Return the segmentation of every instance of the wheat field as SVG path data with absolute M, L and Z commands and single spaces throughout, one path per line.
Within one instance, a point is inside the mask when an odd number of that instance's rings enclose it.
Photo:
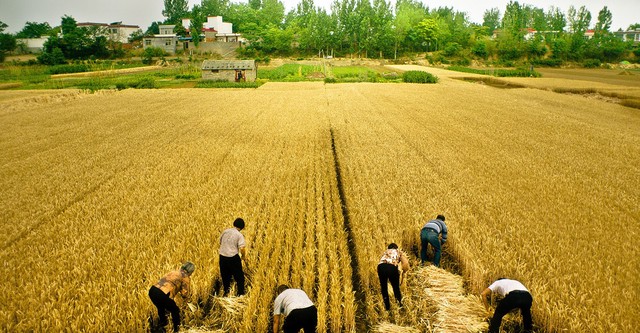
M 4 230 L 0 240 L 4 292 L 0 296 L 0 331 L 147 331 L 154 308 L 146 295 L 150 286 L 185 259 L 197 264 L 193 279 L 197 312 L 184 311 L 184 326 L 208 331 L 265 332 L 269 329 L 274 289 L 281 282 L 306 290 L 318 307 L 319 332 L 362 332 L 390 323 L 423 332 L 439 330 L 434 324 L 431 301 L 415 291 L 429 285 L 424 274 L 412 274 L 403 291 L 407 309 L 384 311 L 375 267 L 388 242 L 396 242 L 415 258 L 420 226 L 439 213 L 446 215 L 450 233 L 445 262 L 460 272 L 471 298 L 500 275 L 518 279 L 531 289 L 534 299 L 533 314 L 537 332 L 633 332 L 640 308 L 636 301 L 640 287 L 640 262 L 637 238 L 640 230 L 640 115 L 636 110 L 597 100 L 534 89 L 500 89 L 448 79 L 440 71 L 441 82 L 435 85 L 375 84 L 269 83 L 258 89 L 129 90 L 89 94 L 74 92 L 18 96 L 0 91 L 0 221 Z M 244 233 L 248 243 L 247 273 L 248 294 L 241 298 L 218 298 L 218 236 L 238 216 L 248 221 Z

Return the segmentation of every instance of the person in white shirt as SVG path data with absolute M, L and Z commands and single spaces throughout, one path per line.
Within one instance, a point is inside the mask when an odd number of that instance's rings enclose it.
M 500 278 L 492 284 L 481 293 L 481 297 L 486 310 L 489 311 L 489 304 L 487 300 L 493 292 L 504 298 L 499 301 L 490 322 L 489 329 L 489 333 L 497 333 L 499 331 L 503 317 L 512 310 L 518 308 L 521 312 L 525 332 L 532 332 L 532 327 L 531 308 L 533 299 L 530 293 L 527 289 L 521 282 L 504 278 Z
M 401 268 L 403 277 L 409 269 L 409 262 L 406 255 L 398 249 L 398 245 L 394 243 L 390 243 L 387 249 L 382 255 L 377 268 L 377 271 L 380 283 L 383 300 L 386 310 L 390 310 L 390 299 L 388 293 L 388 283 L 390 282 L 393 289 L 394 295 L 399 306 L 402 307 L 402 297 L 400 289 L 403 280 L 400 274 L 400 270 Z
M 278 295 L 274 301 L 273 322 L 273 332 L 276 333 L 280 331 L 280 327 L 281 317 L 284 316 L 283 332 L 287 333 L 298 333 L 302 328 L 305 333 L 315 333 L 317 326 L 317 309 L 304 291 L 300 289 L 291 289 L 286 285 L 280 285 L 277 289 Z
M 220 238 L 219 259 L 220 273 L 223 284 L 223 296 L 227 297 L 230 291 L 232 277 L 236 281 L 237 295 L 241 296 L 245 294 L 244 283 L 244 274 L 242 265 L 242 261 L 246 261 L 245 241 L 244 236 L 239 232 L 245 228 L 245 221 L 241 218 L 237 218 L 233 223 L 234 227 L 224 230 Z

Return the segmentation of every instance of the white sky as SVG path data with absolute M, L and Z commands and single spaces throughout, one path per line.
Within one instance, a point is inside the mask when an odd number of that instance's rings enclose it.
M 89 22 L 108 23 L 120 21 L 124 24 L 140 26 L 144 31 L 154 21 L 163 21 L 162 11 L 164 6 L 164 0 L 0 0 L 0 20 L 9 26 L 7 32 L 16 32 L 22 29 L 27 21 L 40 23 L 47 22 L 52 26 L 60 25 L 62 15 L 70 15 L 78 22 Z M 633 0 L 520 0 L 519 4 L 529 4 L 547 11 L 550 6 L 554 5 L 562 10 L 565 14 L 571 4 L 578 8 L 584 4 L 592 15 L 591 25 L 596 24 L 598 12 L 606 5 L 612 13 L 613 21 L 612 30 L 625 29 L 631 24 L 640 22 L 640 0 Z M 482 23 L 482 17 L 485 10 L 496 7 L 503 13 L 509 0 L 420 0 L 432 9 L 442 6 L 452 7 L 456 10 L 466 12 L 472 22 Z M 314 0 L 315 5 L 329 10 L 333 0 Z M 282 0 L 288 13 L 301 0 Z M 189 0 L 190 5 L 199 4 L 201 0 Z M 234 3 L 247 0 L 230 0 Z M 396 0 L 391 0 L 393 6 Z

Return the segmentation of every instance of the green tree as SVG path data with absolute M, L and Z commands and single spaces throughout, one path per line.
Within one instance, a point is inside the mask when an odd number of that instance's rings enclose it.
M 419 36 L 423 46 L 424 46 L 426 51 L 431 51 L 433 46 L 437 51 L 437 47 L 439 32 L 439 28 L 437 20 L 433 18 L 426 18 L 419 22 L 417 28 L 416 28 L 418 36 Z
M 574 6 L 570 6 L 568 10 L 568 20 L 570 25 L 571 35 L 569 55 L 571 59 L 579 61 L 583 59 L 584 56 L 586 43 L 584 35 L 589 26 L 591 19 L 591 15 L 585 6 L 581 6 L 577 11 Z
M 202 0 L 201 3 L 202 12 L 203 12 L 205 16 L 222 16 L 224 17 L 229 8 L 230 4 L 228 0 Z
M 144 34 L 145 35 L 154 35 L 159 34 L 160 31 L 158 26 L 162 24 L 162 22 L 154 21 L 156 22 L 152 22 Z
M 177 36 L 181 37 L 185 37 L 189 34 L 186 28 L 180 23 L 179 23 L 177 24 L 176 24 L 173 30 L 173 31 L 176 35 Z
M 636 29 L 640 29 L 640 23 L 636 23 L 629 25 L 630 26 L 626 29 L 629 31 L 636 30 Z
M 393 16 L 390 3 L 384 0 L 373 0 L 371 23 L 372 32 L 371 30 L 372 43 L 370 43 L 370 53 L 379 53 L 382 58 L 385 54 L 391 56 L 394 44 L 393 39 L 393 33 L 392 26 Z
M 581 6 L 577 11 L 573 5 L 568 8 L 568 20 L 570 25 L 570 29 L 573 34 L 578 33 L 583 34 L 588 28 L 591 21 L 591 14 L 585 6 Z
M 193 5 L 191 12 L 191 20 L 189 29 L 192 40 L 195 46 L 198 47 L 200 40 L 200 34 L 202 31 L 205 20 L 205 15 L 202 7 L 198 5 Z
M 597 22 L 595 26 L 595 33 L 596 37 L 609 33 L 609 30 L 611 26 L 612 22 L 612 13 L 608 10 L 607 6 L 604 6 L 602 10 L 599 13 Z
M 60 58 L 57 49 L 62 53 L 65 59 L 88 59 L 89 57 L 104 58 L 110 57 L 109 46 L 108 40 L 102 34 L 98 27 L 82 28 L 77 27 L 75 19 L 69 16 L 64 16 L 61 23 L 62 37 L 52 36 L 44 43 L 43 52 L 42 62 L 48 64 L 60 62 Z
M 505 11 L 502 21 L 502 33 L 508 35 L 513 38 L 517 40 L 522 40 L 524 33 L 523 29 L 527 27 L 525 14 L 522 6 L 516 1 L 510 1 L 507 5 Z
M 548 28 L 552 31 L 559 32 L 563 32 L 566 25 L 566 17 L 562 11 L 557 7 L 551 6 L 548 11 L 546 15 L 547 19 L 547 24 Z
M 262 5 L 257 12 L 257 18 L 260 26 L 266 27 L 272 25 L 279 28 L 282 27 L 284 20 L 284 4 L 279 0 L 263 0 Z
M 501 22 L 500 11 L 498 8 L 490 8 L 492 9 L 485 10 L 483 17 L 483 23 L 482 25 L 488 28 L 489 32 L 491 36 L 495 30 L 499 27 L 501 26 Z
M 136 43 L 142 41 L 143 37 L 144 39 L 144 34 L 142 30 L 140 29 L 139 29 L 130 34 L 128 41 L 130 43 Z
M 547 22 L 547 17 L 543 9 L 539 8 L 533 8 L 532 13 L 532 25 L 531 27 L 537 31 L 545 31 L 549 30 L 548 21 Z
M 170 24 L 179 24 L 182 18 L 186 18 L 189 11 L 188 8 L 188 0 L 164 0 L 164 9 L 162 12 L 163 16 L 166 17 L 165 23 Z
M 9 26 L 0 20 L 0 62 L 4 61 L 6 57 L 6 53 L 13 51 L 16 47 L 16 38 L 12 34 L 4 33 L 4 31 Z
M 42 23 L 31 22 L 27 21 L 25 25 L 21 31 L 16 34 L 16 38 L 38 38 L 42 36 L 49 35 L 52 29 L 50 25 L 46 22 Z
M 406 50 L 423 50 L 416 30 L 418 23 L 428 16 L 428 8 L 421 3 L 415 0 L 397 0 L 396 7 L 395 18 L 392 23 L 392 29 L 394 33 L 394 57 L 399 47 L 401 53 Z

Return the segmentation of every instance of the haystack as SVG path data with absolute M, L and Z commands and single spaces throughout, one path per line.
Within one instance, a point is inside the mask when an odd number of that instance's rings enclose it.
M 432 266 L 417 268 L 412 278 L 420 280 L 421 290 L 412 290 L 411 292 L 417 294 L 424 295 L 436 309 L 431 325 L 434 332 L 482 332 L 487 330 L 488 326 L 487 322 L 485 321 L 486 313 L 479 297 L 474 295 L 467 294 L 463 286 L 463 280 L 461 276 L 453 274 L 445 270 Z

